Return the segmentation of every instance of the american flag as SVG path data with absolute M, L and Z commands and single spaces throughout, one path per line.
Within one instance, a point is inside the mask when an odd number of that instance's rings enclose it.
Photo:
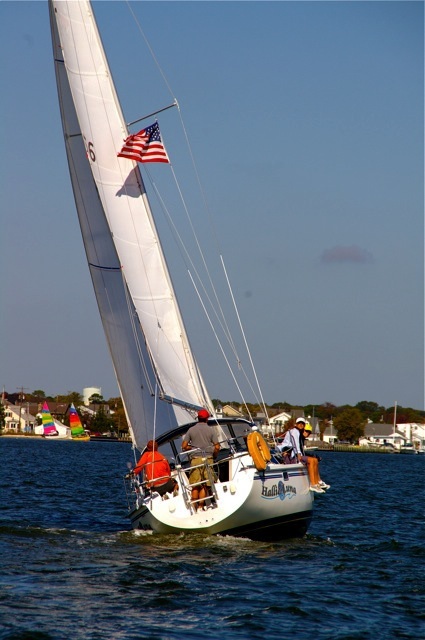
M 127 158 L 141 163 L 152 162 L 158 162 L 169 163 L 169 159 L 161 140 L 160 132 L 158 124 L 154 124 L 142 130 L 135 134 L 129 136 L 125 141 L 123 147 L 117 156 Z

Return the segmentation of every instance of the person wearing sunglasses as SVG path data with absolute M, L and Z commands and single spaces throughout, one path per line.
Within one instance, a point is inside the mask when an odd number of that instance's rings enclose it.
M 324 493 L 330 486 L 321 480 L 319 470 L 319 460 L 314 456 L 305 455 L 304 443 L 312 431 L 311 427 L 304 418 L 300 417 L 296 421 L 295 427 L 288 430 L 285 435 L 283 442 L 278 448 L 285 453 L 284 460 L 290 463 L 303 462 L 307 467 L 310 483 L 310 491 L 317 493 Z

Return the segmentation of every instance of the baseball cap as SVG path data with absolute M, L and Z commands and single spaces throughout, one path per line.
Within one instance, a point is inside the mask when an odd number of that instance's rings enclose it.
M 198 411 L 198 418 L 201 419 L 208 419 L 210 416 L 209 412 L 205 409 L 202 409 Z

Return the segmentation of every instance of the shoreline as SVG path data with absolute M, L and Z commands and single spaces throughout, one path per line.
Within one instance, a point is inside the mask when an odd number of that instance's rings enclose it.
M 67 441 L 77 441 L 77 438 L 47 438 L 42 435 L 36 434 L 15 434 L 7 433 L 5 434 L 0 434 L 0 438 L 29 439 L 34 439 L 66 442 Z M 105 442 L 120 442 L 131 443 L 131 439 L 115 438 L 95 436 L 89 440 L 86 440 L 86 442 L 94 442 L 98 441 Z

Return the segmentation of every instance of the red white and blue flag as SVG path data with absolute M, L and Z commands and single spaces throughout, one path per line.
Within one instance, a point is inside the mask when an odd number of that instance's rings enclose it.
M 169 159 L 161 140 L 160 132 L 158 124 L 154 124 L 142 130 L 135 134 L 131 135 L 125 140 L 123 147 L 117 156 L 127 158 L 141 163 L 152 162 L 158 162 L 169 163 Z

